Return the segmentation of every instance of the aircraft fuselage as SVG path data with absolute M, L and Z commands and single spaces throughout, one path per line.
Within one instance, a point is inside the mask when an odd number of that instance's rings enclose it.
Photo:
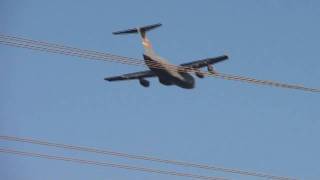
M 161 57 L 157 56 L 150 57 L 144 54 L 143 56 L 146 64 L 149 68 L 152 71 L 156 74 L 158 78 L 160 83 L 168 86 L 171 85 L 176 85 L 182 88 L 189 89 L 193 89 L 195 86 L 195 80 L 193 76 L 186 72 L 182 72 L 177 70 L 177 66 L 175 66 L 169 63 L 163 59 Z

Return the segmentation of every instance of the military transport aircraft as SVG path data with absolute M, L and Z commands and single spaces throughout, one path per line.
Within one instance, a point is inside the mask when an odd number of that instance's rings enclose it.
M 143 57 L 146 64 L 150 70 L 143 71 L 126 74 L 118 76 L 104 78 L 109 81 L 130 80 L 134 80 L 135 79 L 139 80 L 140 84 L 145 87 L 149 87 L 150 82 L 145 78 L 158 77 L 160 83 L 168 86 L 171 85 L 176 85 L 182 88 L 191 89 L 195 87 L 195 81 L 192 75 L 187 72 L 179 70 L 180 67 L 186 68 L 199 69 L 206 66 L 210 73 L 216 73 L 213 69 L 212 63 L 213 64 L 229 59 L 227 55 L 224 55 L 212 58 L 208 58 L 187 63 L 181 64 L 179 68 L 179 66 L 175 66 L 167 61 L 161 57 L 155 54 L 150 42 L 146 36 L 146 32 L 154 29 L 161 26 L 159 22 L 158 24 L 149 25 L 145 26 L 121 31 L 113 32 L 114 35 L 126 34 L 139 33 L 142 39 L 142 44 L 144 48 L 144 52 Z M 202 78 L 205 76 L 199 71 L 194 72 L 198 78 Z

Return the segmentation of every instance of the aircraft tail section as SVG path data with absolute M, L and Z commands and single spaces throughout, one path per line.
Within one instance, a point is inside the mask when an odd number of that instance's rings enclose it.
M 146 32 L 150 31 L 161 26 L 163 24 L 159 23 L 156 23 L 158 24 L 154 24 L 140 27 L 136 28 L 129 29 L 120 31 L 113 32 L 114 35 L 129 34 L 134 34 L 139 33 L 142 39 L 142 44 L 145 50 L 145 54 L 152 57 L 153 56 L 155 56 L 155 54 L 152 47 L 151 43 L 146 36 Z

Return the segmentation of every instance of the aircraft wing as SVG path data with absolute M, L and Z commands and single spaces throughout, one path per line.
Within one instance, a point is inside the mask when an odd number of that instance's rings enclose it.
M 155 77 L 156 75 L 153 71 L 149 70 L 145 71 L 143 71 L 126 74 L 125 74 L 118 76 L 108 77 L 104 78 L 105 80 L 110 81 L 130 80 L 137 79 L 146 78 Z M 187 63 L 181 64 L 181 66 L 186 67 L 196 68 L 196 69 L 208 66 L 209 65 L 217 63 L 225 60 L 229 58 L 227 57 L 229 56 L 223 55 L 221 56 L 220 56 L 212 58 L 208 58 L 200 60 L 194 61 Z
M 199 69 L 198 68 L 206 67 L 206 66 L 214 64 L 228 59 L 228 56 L 227 55 L 223 55 L 221 56 L 220 56 L 212 58 L 208 58 L 200 60 L 194 61 L 187 63 L 181 64 L 181 66 L 187 67 Z
M 103 78 L 108 81 L 112 81 L 129 80 L 144 78 L 147 78 L 156 76 L 154 72 L 149 70 L 145 71 L 135 72 L 133 73 L 125 74 L 118 76 L 109 77 Z

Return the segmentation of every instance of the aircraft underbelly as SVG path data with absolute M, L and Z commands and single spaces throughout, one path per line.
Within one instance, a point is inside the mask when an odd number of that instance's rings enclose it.
M 161 83 L 162 81 L 164 85 L 169 85 L 174 84 L 178 86 L 183 88 L 190 89 L 194 88 L 194 79 L 190 74 L 186 73 L 181 73 L 174 69 L 173 65 L 170 64 L 161 58 L 157 56 L 152 55 L 154 56 L 144 54 L 145 63 L 149 68 L 151 70 L 157 75 Z
M 161 83 L 162 81 L 164 85 L 169 85 L 173 84 L 183 88 L 190 89 L 194 88 L 194 80 L 192 76 L 188 74 L 188 76 L 187 78 L 182 76 L 180 73 L 179 76 L 177 76 L 169 71 L 162 69 L 150 69 L 155 72 L 155 73 L 158 77 Z

